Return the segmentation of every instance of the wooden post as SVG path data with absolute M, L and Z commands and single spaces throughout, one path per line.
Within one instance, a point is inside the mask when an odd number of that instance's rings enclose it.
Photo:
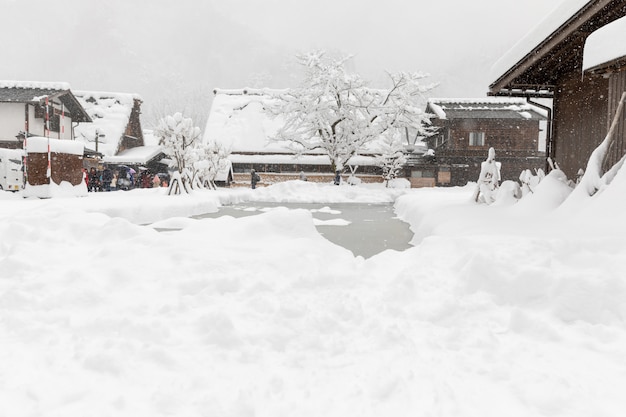
M 624 104 L 626 100 L 626 91 L 623 92 L 621 97 L 614 117 L 609 130 L 607 134 L 609 141 L 606 151 L 604 155 L 602 164 L 602 168 L 606 167 L 607 162 L 608 163 L 610 151 L 615 141 L 614 138 L 614 133 L 619 123 L 621 115 L 623 111 Z M 608 172 L 608 169 L 604 170 Z

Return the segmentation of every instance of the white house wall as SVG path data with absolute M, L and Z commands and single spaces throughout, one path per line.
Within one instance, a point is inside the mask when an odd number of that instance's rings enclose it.
M 59 139 L 73 139 L 72 134 L 72 123 L 71 118 L 66 111 L 65 117 L 61 117 L 60 124 L 61 128 L 60 128 L 58 133 L 56 132 L 51 132 L 51 136 L 53 134 Z
M 11 140 L 17 141 L 16 137 L 20 131 L 24 131 L 25 127 L 24 118 L 25 111 L 24 110 L 24 103 L 0 103 L 0 140 L 6 141 Z
M 25 103 L 0 103 L 0 140 L 16 140 L 17 134 L 25 130 L 25 111 L 24 109 Z M 29 122 L 29 134 L 37 136 L 45 136 L 44 122 L 45 118 L 35 118 L 35 107 L 29 104 L 28 108 L 29 114 L 28 118 Z M 59 132 L 50 132 L 50 137 L 57 139 L 72 139 L 72 121 L 70 116 L 66 113 L 65 118 L 62 119 L 64 129 L 59 129 Z
M 45 119 L 40 117 L 41 118 L 35 118 L 35 106 L 28 105 L 28 133 L 37 136 L 45 136 L 46 132 L 44 126 Z M 54 139 L 72 139 L 72 118 L 66 113 L 64 119 L 62 117 L 63 129 L 59 128 L 59 132 L 50 132 L 50 137 Z M 19 130 L 24 131 L 24 105 L 22 102 L 22 111 L 21 116 L 22 126 Z

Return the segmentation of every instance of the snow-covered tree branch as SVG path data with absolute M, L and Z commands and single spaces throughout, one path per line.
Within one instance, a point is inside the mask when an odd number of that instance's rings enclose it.
M 200 140 L 201 132 L 197 126 L 194 126 L 191 118 L 185 118 L 181 113 L 177 113 L 171 116 L 167 116 L 161 119 L 155 131 L 155 135 L 159 140 L 159 144 L 163 147 L 163 151 L 172 161 L 170 167 L 176 170 L 175 171 L 170 182 L 169 194 L 189 193 L 192 189 L 193 169 L 193 162 L 197 159 L 196 148 Z
M 397 129 L 411 129 L 426 134 L 430 125 L 430 116 L 421 109 L 425 93 L 432 89 L 434 85 L 421 85 L 421 80 L 427 76 L 417 73 L 403 73 L 389 74 L 391 86 L 387 89 L 373 89 L 357 74 L 348 73 L 345 68 L 346 58 L 333 60 L 326 58 L 322 51 L 298 56 L 299 63 L 306 69 L 305 79 L 301 88 L 290 90 L 280 96 L 276 106 L 272 109 L 273 113 L 282 115 L 285 123 L 278 133 L 277 139 L 290 142 L 294 151 L 298 154 L 314 151 L 321 151 L 328 155 L 332 170 L 343 170 L 349 159 L 362 151 L 367 144 L 387 133 Z
M 219 172 L 227 168 L 229 163 L 227 158 L 230 153 L 228 150 L 218 143 L 211 144 L 208 144 L 198 149 L 198 159 L 194 166 L 197 180 L 193 182 L 199 187 L 212 189 L 216 189 L 215 180 Z

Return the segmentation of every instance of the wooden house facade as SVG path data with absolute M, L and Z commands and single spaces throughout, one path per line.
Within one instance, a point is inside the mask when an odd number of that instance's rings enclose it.
M 14 81 L 0 81 L 0 147 L 18 149 L 23 148 L 24 137 L 36 136 L 49 137 L 55 139 L 75 139 L 74 127 L 84 122 L 91 122 L 91 119 L 74 95 L 67 83 L 24 82 Z
M 436 130 L 435 134 L 425 140 L 429 149 L 434 151 L 431 157 L 425 156 L 422 160 L 421 167 L 413 169 L 410 175 L 411 179 L 422 178 L 422 183 L 429 177 L 433 185 L 448 186 L 457 186 L 464 185 L 469 181 L 476 181 L 480 172 L 480 163 L 486 159 L 489 148 L 493 147 L 496 152 L 496 159 L 502 163 L 501 180 L 517 180 L 524 169 L 542 168 L 545 160 L 543 153 L 539 151 L 539 145 L 545 133 L 546 114 L 544 110 L 528 103 L 523 99 L 497 98 L 477 98 L 475 99 L 429 99 L 425 112 L 435 115 L 431 120 Z
M 617 57 L 611 61 L 600 63 L 593 68 L 586 69 L 583 65 L 587 39 L 602 28 L 626 15 L 626 3 L 622 0 L 571 0 L 562 4 L 540 25 L 506 54 L 494 67 L 494 81 L 489 88 L 489 95 L 524 97 L 530 99 L 544 98 L 552 99 L 552 110 L 549 115 L 549 126 L 545 153 L 571 178 L 584 168 L 591 153 L 605 137 L 613 120 L 622 94 L 626 89 L 626 68 L 624 59 Z M 617 144 L 611 151 L 610 161 L 618 161 L 624 154 L 624 129 L 625 117 L 623 113 L 618 116 Z

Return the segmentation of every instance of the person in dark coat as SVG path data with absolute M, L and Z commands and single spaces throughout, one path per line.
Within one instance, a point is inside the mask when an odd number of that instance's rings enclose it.
M 335 174 L 334 181 L 333 181 L 335 185 L 340 185 L 341 181 L 341 172 L 340 170 L 336 170 Z
M 100 178 L 97 171 L 95 167 L 91 167 L 89 173 L 88 191 L 93 192 L 95 192 L 99 190 L 100 186 Z
M 111 183 L 113 178 L 113 174 L 111 170 L 108 166 L 106 166 L 102 173 L 102 183 L 104 191 L 111 191 Z
M 251 188 L 254 189 L 256 188 L 256 184 L 261 180 L 260 176 L 256 173 L 254 169 L 252 169 L 251 172 Z
M 150 172 L 147 170 L 143 170 L 140 176 L 140 184 L 141 188 L 151 188 L 152 186 L 152 180 Z

